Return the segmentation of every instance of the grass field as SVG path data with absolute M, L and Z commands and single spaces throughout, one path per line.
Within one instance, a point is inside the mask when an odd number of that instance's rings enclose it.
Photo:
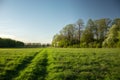
M 0 49 L 0 80 L 120 80 L 120 49 L 118 48 L 100 48 L 80 48 L 82 49 L 74 48 L 48 48 L 32 49 L 34 48 L 27 49 L 23 48 L 25 49 Z

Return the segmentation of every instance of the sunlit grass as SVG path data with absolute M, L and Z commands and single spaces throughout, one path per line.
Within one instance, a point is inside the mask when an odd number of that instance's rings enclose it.
M 12 49 L 8 48 L 10 49 L 0 49 L 0 80 L 6 80 L 4 79 L 15 80 L 58 80 L 118 80 L 120 79 L 119 75 L 120 71 L 120 49 L 118 48 L 75 48 L 34 48 Z

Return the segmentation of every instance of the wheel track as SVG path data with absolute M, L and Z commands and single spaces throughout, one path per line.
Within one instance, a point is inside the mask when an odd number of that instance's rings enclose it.
M 47 64 L 48 58 L 47 60 L 48 55 L 46 50 L 45 49 L 40 52 L 32 59 L 30 64 L 28 65 L 26 65 L 28 66 L 23 69 L 25 70 L 21 70 L 18 76 L 13 79 L 14 80 L 45 80 L 45 78 L 47 74 L 47 69 L 46 71 Z
M 22 64 L 20 64 L 13 70 L 9 70 L 4 73 L 6 74 L 1 77 L 3 77 L 2 80 L 11 80 L 15 77 L 18 76 L 20 71 L 25 69 L 27 65 L 29 65 L 33 59 L 37 56 L 38 53 L 42 51 L 43 50 L 36 52 L 34 55 L 34 56 L 27 57 L 27 59 L 25 59 L 20 63 Z

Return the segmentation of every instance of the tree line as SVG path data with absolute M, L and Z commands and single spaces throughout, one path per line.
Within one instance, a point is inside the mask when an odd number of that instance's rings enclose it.
M 36 43 L 25 43 L 24 47 L 27 48 L 38 48 L 43 47 L 41 48 L 48 47 L 51 45 L 47 43 L 46 44 Z
M 52 42 L 52 46 L 57 47 L 77 47 L 86 48 L 91 47 L 89 48 L 94 48 L 109 47 L 109 48 L 114 47 L 120 47 L 120 18 L 116 18 L 112 20 L 108 18 L 103 18 L 101 19 L 94 20 L 90 19 L 88 20 L 86 25 L 85 25 L 83 20 L 81 19 L 80 19 L 74 24 L 69 24 L 64 27 L 63 28 L 59 33 L 54 35 Z
M 17 41 L 12 39 L 6 38 L 0 38 L 0 48 L 36 48 L 45 47 L 49 47 L 50 45 L 51 44 L 47 44 L 35 43 L 25 43 L 21 41 Z
M 24 43 L 20 41 L 12 40 L 14 39 L 4 38 L 0 38 L 0 48 L 17 48 L 24 47 Z

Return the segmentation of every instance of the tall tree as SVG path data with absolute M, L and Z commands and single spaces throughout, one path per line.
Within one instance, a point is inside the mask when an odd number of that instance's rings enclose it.
M 109 18 L 102 18 L 104 19 L 100 19 L 95 21 L 96 29 L 96 34 L 97 40 L 99 40 L 101 42 L 105 39 L 107 31 L 108 31 L 109 25 L 111 21 Z
M 90 28 L 86 27 L 86 28 L 83 33 L 81 38 L 81 42 L 86 42 L 87 44 L 91 42 L 93 42 L 93 39 L 94 41 L 92 30 L 91 32 Z
M 77 22 L 78 30 L 78 38 L 80 44 L 81 33 L 81 30 L 84 24 L 83 20 L 81 19 L 80 18 Z
M 67 40 L 73 40 L 76 28 L 75 30 L 75 28 L 73 24 L 69 24 L 65 26 L 65 27 L 59 32 L 67 38 Z
M 87 47 L 89 45 L 87 44 L 94 41 L 94 26 L 95 28 L 94 23 L 92 20 L 93 19 L 89 19 L 87 23 L 87 25 L 85 29 L 82 34 L 81 41 L 83 44 L 84 42 Z
M 60 41 L 64 41 L 65 40 L 65 36 L 61 34 L 57 34 L 55 35 L 54 36 L 52 42 L 52 46 L 57 47 L 61 46 L 59 45 Z
M 86 26 L 88 30 L 89 29 L 91 32 L 91 34 L 92 32 L 94 36 L 92 37 L 95 37 L 96 29 L 96 27 L 94 21 L 91 19 L 89 19 Z
M 75 35 L 75 31 L 76 29 L 74 25 L 73 24 L 69 24 L 65 26 L 60 32 L 60 34 L 55 35 L 53 39 L 52 44 L 55 46 L 66 47 L 74 44 Z

